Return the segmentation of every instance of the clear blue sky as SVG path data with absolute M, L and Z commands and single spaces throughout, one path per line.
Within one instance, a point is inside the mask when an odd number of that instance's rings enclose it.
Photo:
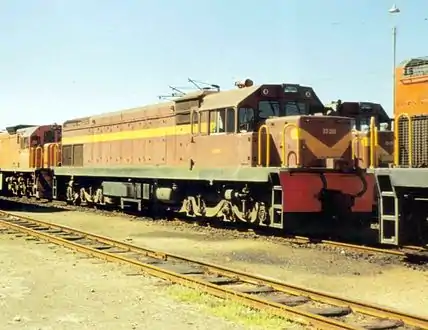
M 397 61 L 412 57 L 428 55 L 428 45 L 424 36 L 428 35 L 428 0 L 395 1 L 402 13 L 393 18 L 387 13 L 394 1 L 384 0 L 270 0 L 266 1 L 244 0 L 227 1 L 165 0 L 152 1 L 134 0 L 1 0 L 0 5 L 0 89 L 1 127 L 22 123 L 61 123 L 67 119 L 137 106 L 157 101 L 157 95 L 169 92 L 168 85 L 186 86 L 188 77 L 219 84 L 225 89 L 232 87 L 235 80 L 249 77 L 257 83 L 288 82 L 311 85 L 324 102 L 338 99 L 381 102 L 389 111 L 392 97 L 392 26 L 394 20 L 398 27 Z

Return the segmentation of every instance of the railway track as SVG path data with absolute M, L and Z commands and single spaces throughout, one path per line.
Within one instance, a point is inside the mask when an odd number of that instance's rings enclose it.
M 402 259 L 412 264 L 424 265 L 428 263 L 428 246 L 423 247 L 419 246 L 403 246 L 399 248 L 392 247 L 388 248 L 371 246 L 372 245 L 362 245 L 342 242 L 335 240 L 328 240 L 295 235 L 293 236 L 275 236 L 279 243 L 288 243 L 304 245 L 313 244 L 319 246 L 323 246 L 344 249 L 355 252 L 394 256 Z M 0 197 L 0 200 L 7 201 L 14 203 L 19 203 L 36 207 L 46 207 L 41 205 L 33 200 L 17 200 L 13 197 Z M 80 211 L 82 207 L 70 206 L 71 205 L 64 206 L 63 204 L 56 201 L 52 201 L 52 207 L 63 209 L 76 209 Z M 86 213 L 94 210 L 90 208 L 85 208 L 84 210 Z M 102 212 L 108 214 L 111 212 L 107 211 L 97 210 L 97 212 Z M 180 218 L 176 220 L 182 221 Z M 125 216 L 129 214 L 124 213 Z M 183 222 L 187 224 L 189 222 Z
M 143 248 L 71 228 L 0 211 L 0 226 L 5 233 L 23 233 L 102 259 L 130 264 L 151 275 L 223 298 L 235 300 L 243 304 L 256 309 L 263 309 L 275 315 L 309 325 L 319 329 L 428 329 L 428 319 L 418 316 L 403 313 L 383 307 L 371 305 L 334 296 L 329 294 L 291 285 L 271 279 L 191 259 L 184 257 Z

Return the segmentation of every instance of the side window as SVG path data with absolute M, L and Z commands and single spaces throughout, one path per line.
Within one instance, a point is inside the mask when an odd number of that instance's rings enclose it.
M 49 129 L 51 130 L 44 132 L 44 137 L 43 141 L 44 145 L 46 143 L 51 143 L 55 141 L 55 133 L 53 129 Z
M 197 111 L 192 111 L 191 114 L 191 122 L 192 128 L 191 126 L 192 134 L 198 134 L 200 131 L 199 114 Z
M 262 119 L 266 119 L 270 117 L 275 117 L 280 116 L 280 106 L 278 101 L 260 101 L 259 104 L 259 118 Z
M 238 111 L 238 132 L 244 133 L 245 132 L 250 132 L 254 131 L 255 120 L 254 115 L 254 110 L 251 108 L 240 108 Z
M 285 109 L 285 114 L 286 116 L 301 115 L 307 114 L 308 111 L 307 110 L 306 104 L 301 102 L 297 102 L 289 101 L 290 102 L 286 102 L 284 107 Z
M 234 109 L 230 108 L 226 109 L 222 109 L 211 111 L 209 115 L 210 117 L 210 134 L 229 133 L 234 133 L 235 129 L 235 118 Z
M 233 108 L 229 108 L 227 109 L 226 110 L 226 132 L 229 133 L 235 133 L 235 109 Z
M 214 125 L 211 128 L 210 132 L 213 133 L 224 133 L 225 131 L 225 110 L 224 109 L 220 110 L 212 111 L 210 114 L 211 117 L 212 115 L 211 123 L 212 121 Z
M 208 111 L 204 111 L 204 112 L 199 113 L 200 119 L 200 134 L 204 135 L 208 135 L 210 130 L 209 129 L 210 125 L 211 126 L 209 113 Z
M 357 126 L 355 118 L 351 118 L 351 129 L 356 130 L 357 130 Z
M 370 118 L 365 117 L 361 117 L 360 120 L 360 130 L 365 132 L 369 131 L 370 127 Z
M 40 145 L 40 137 L 38 136 L 35 136 L 31 137 L 31 147 L 38 147 L 36 146 Z
M 21 149 L 25 149 L 28 148 L 28 137 L 23 137 L 25 138 L 21 138 L 20 141 L 21 145 L 20 146 Z

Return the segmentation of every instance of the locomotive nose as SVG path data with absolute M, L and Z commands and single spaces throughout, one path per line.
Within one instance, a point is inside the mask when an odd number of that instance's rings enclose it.
M 343 191 L 338 190 L 326 189 L 322 189 L 320 192 L 318 197 L 321 203 L 322 207 L 322 211 L 326 216 L 333 217 L 345 217 L 352 213 L 352 207 L 354 204 L 355 197 L 349 194 L 343 193 Z

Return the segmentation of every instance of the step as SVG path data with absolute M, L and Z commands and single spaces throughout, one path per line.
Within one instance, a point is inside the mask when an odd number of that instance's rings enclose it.
M 387 220 L 385 221 L 398 221 L 397 217 L 394 215 L 381 215 L 381 220 L 383 221 Z

